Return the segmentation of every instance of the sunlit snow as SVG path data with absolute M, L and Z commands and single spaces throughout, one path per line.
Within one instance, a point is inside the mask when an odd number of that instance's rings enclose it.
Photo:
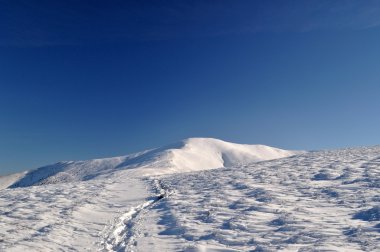
M 234 144 L 215 139 L 193 138 L 172 145 L 127 156 L 95 160 L 57 163 L 28 172 L 0 178 L 0 251 L 252 251 L 377 251 L 380 245 L 380 147 L 375 147 L 311 152 L 287 151 L 260 145 L 246 145 Z

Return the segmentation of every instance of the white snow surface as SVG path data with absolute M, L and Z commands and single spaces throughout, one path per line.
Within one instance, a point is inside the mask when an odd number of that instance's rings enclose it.
M 63 162 L 28 172 L 0 178 L 0 218 L 0 251 L 301 251 L 379 251 L 380 245 L 380 147 L 367 147 L 327 151 L 305 152 L 286 151 L 260 145 L 242 145 L 229 143 L 215 139 L 193 138 L 166 147 L 121 157 L 74 162 Z
M 217 139 L 207 138 L 192 138 L 161 148 L 145 151 L 130 155 L 118 157 L 80 161 L 65 161 L 39 168 L 22 174 L 17 176 L 12 175 L 4 177 L 4 181 L 8 178 L 5 183 L 0 184 L 0 188 L 9 187 L 13 188 L 37 185 L 89 180 L 98 177 L 107 177 L 111 176 L 118 171 L 128 169 L 134 169 L 133 173 L 137 176 L 146 176 L 167 174 L 212 169 L 219 168 L 236 164 L 253 162 L 273 159 L 285 157 L 297 154 L 298 152 L 279 149 L 262 145 L 244 145 L 225 142 Z

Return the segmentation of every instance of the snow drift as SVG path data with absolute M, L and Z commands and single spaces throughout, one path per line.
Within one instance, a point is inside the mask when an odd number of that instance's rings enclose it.
M 262 145 L 247 145 L 231 143 L 216 139 L 208 138 L 190 138 L 175 144 L 160 148 L 141 152 L 130 155 L 118 157 L 80 161 L 66 161 L 42 167 L 25 173 L 21 176 L 17 176 L 9 177 L 6 184 L 0 184 L 0 188 L 7 188 L 24 187 L 33 185 L 50 184 L 66 182 L 89 180 L 100 176 L 105 177 L 110 176 L 115 172 L 126 169 L 134 169 L 134 176 L 161 175 L 175 173 L 205 170 L 237 165 L 292 156 L 300 152 L 294 151 L 289 151 Z M 13 183 L 10 183 L 13 177 Z

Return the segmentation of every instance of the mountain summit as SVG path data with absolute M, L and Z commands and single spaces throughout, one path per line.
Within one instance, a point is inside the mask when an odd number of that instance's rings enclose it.
M 0 188 L 11 187 L 9 188 L 37 185 L 89 180 L 98 177 L 107 177 L 121 170 L 131 169 L 135 170 L 132 174 L 136 176 L 159 175 L 183 172 L 198 171 L 218 168 L 274 159 L 288 157 L 299 153 L 300 152 L 284 150 L 263 145 L 255 145 L 237 144 L 211 138 L 189 138 L 177 143 L 166 146 L 129 155 L 117 157 L 79 161 L 66 161 L 46 166 L 26 172 L 21 175 L 2 179 L 6 184 L 0 182 Z

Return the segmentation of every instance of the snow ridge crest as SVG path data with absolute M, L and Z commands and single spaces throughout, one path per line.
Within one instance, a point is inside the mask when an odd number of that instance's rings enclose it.
M 280 149 L 263 145 L 252 145 L 232 143 L 212 138 L 189 138 L 179 142 L 160 148 L 145 151 L 129 155 L 118 157 L 80 161 L 69 161 L 61 162 L 25 172 L 23 176 L 14 176 L 15 180 L 10 183 L 10 177 L 7 181 L 7 185 L 0 183 L 0 189 L 7 188 L 25 187 L 35 185 L 62 183 L 94 179 L 100 177 L 106 177 L 126 169 L 133 169 L 133 175 L 138 177 L 145 176 L 154 176 L 177 173 L 206 170 L 268 160 L 293 156 L 301 152 Z

